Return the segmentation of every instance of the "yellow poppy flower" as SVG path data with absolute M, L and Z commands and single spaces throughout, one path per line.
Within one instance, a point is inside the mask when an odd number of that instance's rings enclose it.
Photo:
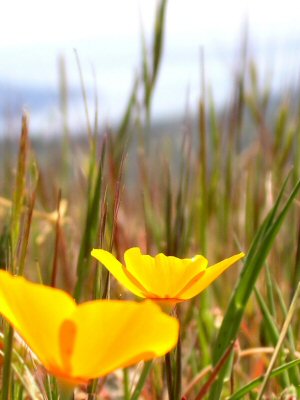
M 21 277 L 15 277 L 4 271 L 0 271 L 0 312 L 11 324 L 22 337 L 49 372 L 63 380 L 75 383 L 106 375 L 116 369 L 126 367 L 134 364 L 141 360 L 147 360 L 164 355 L 176 345 L 179 328 L 177 320 L 162 313 L 158 306 L 148 302 L 138 304 L 134 302 L 101 300 L 87 302 L 79 305 L 64 291 L 30 282 Z
M 174 304 L 187 300 L 197 295 L 212 283 L 223 272 L 235 262 L 244 257 L 244 253 L 240 253 L 224 260 L 208 268 L 208 260 L 199 254 L 192 258 L 180 259 L 176 257 L 159 254 L 154 257 L 147 255 L 142 255 L 140 249 L 136 247 L 127 250 L 124 255 L 125 267 L 110 253 L 101 249 L 93 249 L 91 254 L 107 268 L 115 278 L 134 294 L 140 297 L 152 299 L 161 302 L 166 302 Z

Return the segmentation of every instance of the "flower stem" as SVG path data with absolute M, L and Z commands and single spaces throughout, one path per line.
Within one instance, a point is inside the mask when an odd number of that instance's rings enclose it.
M 143 369 L 137 384 L 131 397 L 130 400 L 138 400 L 143 387 L 145 383 L 151 369 L 152 365 L 152 361 L 147 361 L 149 362 L 145 362 Z
M 123 370 L 123 377 L 124 395 L 124 400 L 129 400 L 130 398 L 129 378 L 128 370 L 129 369 L 125 368 Z
M 59 393 L 59 400 L 73 400 L 74 398 L 74 386 L 67 382 L 63 380 L 59 380 L 58 378 L 57 382 Z
M 170 352 L 165 355 L 166 379 L 167 381 L 167 384 L 169 400 L 174 400 L 173 391 L 172 367 L 171 362 L 171 356 Z
M 2 396 L 1 397 L 2 400 L 6 400 L 9 399 L 10 390 L 11 374 L 11 362 L 12 354 L 13 340 L 13 336 L 14 332 L 12 327 L 10 325 L 8 328 L 7 335 L 5 339 L 5 346 L 3 374 Z
M 177 345 L 176 350 L 176 367 L 175 371 L 174 390 L 174 400 L 181 400 L 181 375 L 182 369 L 181 356 L 181 335 L 179 331 L 179 336 Z

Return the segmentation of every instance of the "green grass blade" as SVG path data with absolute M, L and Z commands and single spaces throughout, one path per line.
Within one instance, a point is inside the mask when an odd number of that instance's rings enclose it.
M 287 316 L 285 320 L 275 349 L 270 362 L 262 383 L 262 386 L 259 393 L 257 400 L 261 400 L 265 389 L 278 355 L 288 330 L 288 328 L 290 324 L 296 310 L 297 304 L 298 299 L 300 291 L 300 283 L 299 283 L 291 303 Z
M 77 65 L 78 69 L 82 94 L 85 112 L 88 136 L 90 147 L 92 147 L 93 139 L 93 135 L 91 123 L 89 113 L 88 104 L 88 100 L 86 91 L 86 87 L 84 82 L 82 70 L 80 60 L 78 53 L 76 49 L 74 49 L 74 52 Z
M 200 242 L 201 254 L 206 255 L 207 251 L 207 231 L 208 201 L 207 197 L 208 193 L 207 182 L 207 158 L 206 121 L 205 100 L 201 99 L 199 106 L 199 137 L 200 143 L 199 162 L 201 170 L 200 177 L 200 186 L 201 190 L 200 197 Z
M 268 264 L 266 264 L 266 269 L 265 267 L 266 273 L 266 281 L 267 295 L 270 312 L 273 318 L 276 320 L 276 315 L 277 315 L 275 303 L 274 294 L 274 287 L 270 271 L 270 268 Z
M 255 286 L 254 288 L 254 292 L 260 309 L 263 316 L 264 321 L 266 325 L 266 329 L 268 333 L 268 335 L 271 341 L 272 345 L 275 345 L 278 340 L 279 336 L 279 332 L 276 324 L 271 313 L 270 312 L 266 303 L 263 298 L 263 297 L 260 292 Z
M 257 234 L 259 238 L 255 237 L 252 245 L 249 251 L 250 256 L 247 256 L 244 267 L 237 285 L 234 291 L 230 301 L 219 332 L 213 353 L 213 364 L 217 363 L 223 353 L 228 346 L 230 342 L 236 338 L 247 302 L 254 288 L 256 281 L 277 234 L 291 205 L 299 190 L 300 186 L 300 180 L 299 180 L 286 202 L 280 214 L 275 219 L 275 213 L 278 209 L 281 198 L 283 192 L 281 191 L 277 200 L 273 208 L 262 225 Z M 210 394 L 210 400 L 214 400 L 219 398 L 222 392 L 224 368 L 218 380 L 214 385 Z
M 265 330 L 267 338 L 270 340 L 272 345 L 275 346 L 278 341 L 280 333 L 271 313 L 269 310 L 267 305 L 259 291 L 256 287 L 254 289 L 255 295 L 262 313 L 265 325 Z M 289 386 L 290 383 L 288 374 L 284 372 L 282 379 L 282 384 L 284 387 Z M 281 355 L 285 358 L 285 354 L 281 354 Z M 283 358 L 282 361 L 285 361 Z
M 97 240 L 97 234 L 99 229 L 100 217 L 99 215 L 100 205 L 101 204 L 100 199 L 102 191 L 103 165 L 104 161 L 105 148 L 103 145 L 101 156 L 98 167 L 98 171 L 93 193 L 91 204 L 88 206 L 85 227 L 82 239 L 80 251 L 77 266 L 77 280 L 75 289 L 74 293 L 74 297 L 78 303 L 81 298 L 85 280 L 89 272 L 91 260 L 90 253 L 91 249 L 96 246 Z
M 15 190 L 13 199 L 11 219 L 11 235 L 12 253 L 13 257 L 12 262 L 12 272 L 17 273 L 18 271 L 17 261 L 18 251 L 18 246 L 20 238 L 21 226 L 21 217 L 23 212 L 24 200 L 25 196 L 26 174 L 27 167 L 28 149 L 29 142 L 28 138 L 29 132 L 28 123 L 28 115 L 24 112 L 22 119 L 22 128 L 20 142 L 18 161 L 17 173 L 16 177 Z
M 288 328 L 286 344 L 289 348 L 290 354 L 294 357 L 292 358 L 296 357 L 296 346 L 293 329 L 292 325 L 291 324 Z M 274 283 L 274 287 L 278 298 L 279 304 L 279 306 L 283 314 L 284 318 L 286 318 L 288 313 L 288 311 L 284 300 L 283 295 L 279 287 L 275 281 Z M 300 389 L 299 385 L 300 379 L 300 375 L 299 368 L 292 368 L 289 373 L 291 381 L 297 388 L 298 395 L 300 395 Z
M 138 81 L 139 80 L 135 79 L 133 87 L 127 106 L 126 110 L 118 130 L 117 141 L 118 145 L 120 142 L 123 146 L 126 141 L 126 139 L 133 109 L 135 104 L 136 104 L 137 91 L 138 87 Z
M 258 387 L 262 382 L 264 378 L 264 375 L 261 375 L 261 376 L 255 379 L 237 391 L 231 396 L 226 399 L 229 400 L 234 400 L 245 399 L 245 395 L 246 395 L 250 392 Z M 297 359 L 284 364 L 277 368 L 272 371 L 270 375 L 270 378 L 272 378 L 280 375 L 291 368 L 293 368 L 300 365 L 300 360 L 298 359 Z
M 291 174 L 292 173 L 289 173 L 283 184 L 278 196 L 275 204 L 270 211 L 257 232 L 254 238 L 248 253 L 247 254 L 247 261 L 250 263 L 255 255 L 256 252 L 258 248 L 259 243 L 265 232 L 272 224 L 279 207 L 281 201 L 285 190 L 289 179 Z
M 147 361 L 149 362 L 145 362 L 143 369 L 137 384 L 131 396 L 130 400 L 138 400 L 144 386 L 147 378 L 151 370 L 152 366 L 152 361 Z
M 153 50 L 153 55 L 152 78 L 152 84 L 153 86 L 157 78 L 160 64 L 163 46 L 165 19 L 167 0 L 161 0 L 158 6 L 155 23 L 155 30 Z
M 8 400 L 12 397 L 10 397 L 11 382 L 12 362 L 12 358 L 13 342 L 14 331 L 12 327 L 8 325 L 7 333 L 5 337 L 5 344 L 4 361 L 2 379 L 2 392 L 1 396 L 2 400 Z
M 295 263 L 292 276 L 291 287 L 291 298 L 296 288 L 297 283 L 300 281 L 300 215 L 298 221 L 297 245 L 297 247 L 295 255 Z
M 130 396 L 129 379 L 129 375 L 128 370 L 129 369 L 125 368 L 123 370 L 123 381 L 124 391 L 123 389 L 124 396 L 124 400 L 130 400 Z

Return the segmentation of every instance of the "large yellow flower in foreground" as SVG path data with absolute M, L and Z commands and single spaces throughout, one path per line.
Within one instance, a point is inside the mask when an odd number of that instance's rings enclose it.
M 105 375 L 116 369 L 126 367 L 136 363 L 141 360 L 147 360 L 163 355 L 174 347 L 177 341 L 179 328 L 177 320 L 162 313 L 159 307 L 149 302 L 138 304 L 134 302 L 101 300 L 88 302 L 77 305 L 71 297 L 64 291 L 41 285 L 32 283 L 21 277 L 14 277 L 4 271 L 0 271 L 0 312 L 15 328 L 49 372 L 64 380 L 72 382 L 85 382 L 90 379 Z
M 189 299 L 197 295 L 207 287 L 223 272 L 235 262 L 244 257 L 244 253 L 240 253 L 224 260 L 208 268 L 208 260 L 199 254 L 190 259 L 180 259 L 176 257 L 159 254 L 154 257 L 147 255 L 142 255 L 140 249 L 136 247 L 127 250 L 124 255 L 125 267 L 110 253 L 101 249 L 93 249 L 91 254 L 105 266 L 118 281 L 122 283 L 125 287 L 139 297 L 148 298 L 161 302 L 164 301 L 175 304 Z

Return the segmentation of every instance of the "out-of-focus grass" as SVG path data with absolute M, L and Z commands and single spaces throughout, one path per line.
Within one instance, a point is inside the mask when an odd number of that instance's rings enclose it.
M 178 369 L 178 349 L 171 357 L 176 387 L 182 387 L 181 393 L 174 393 L 174 398 L 200 399 L 206 396 L 213 400 L 220 398 L 255 398 L 272 353 L 280 337 L 282 323 L 286 320 L 290 302 L 300 279 L 300 204 L 298 195 L 300 172 L 300 102 L 295 93 L 284 93 L 274 96 L 270 88 L 261 86 L 258 69 L 243 52 L 233 84 L 232 94 L 222 110 L 217 109 L 207 83 L 203 79 L 197 118 L 183 115 L 176 132 L 168 132 L 168 125 L 157 136 L 151 116 L 151 103 L 159 73 L 162 53 L 166 2 L 162 0 L 158 5 L 152 46 L 148 46 L 144 37 L 142 66 L 134 81 L 126 110 L 118 129 L 99 130 L 97 112 L 93 124 L 85 101 L 88 134 L 80 138 L 72 136 L 68 126 L 67 81 L 63 61 L 61 65 L 61 105 L 63 120 L 61 141 L 55 141 L 45 149 L 42 143 L 30 143 L 27 116 L 23 117 L 19 156 L 15 144 L 3 139 L 0 175 L 0 253 L 1 267 L 45 283 L 63 287 L 73 293 L 78 301 L 94 298 L 127 298 L 131 297 L 114 280 L 110 281 L 106 270 L 97 267 L 89 254 L 93 247 L 112 249 L 120 259 L 126 248 L 137 245 L 149 253 L 161 252 L 182 257 L 202 253 L 213 263 L 242 249 L 247 255 L 243 269 L 233 268 L 201 296 L 181 305 L 180 315 L 182 336 L 180 369 Z M 13 351 L 13 330 L 2 323 L 1 347 L 6 355 L 1 359 L 2 379 L 2 399 L 21 398 L 33 391 L 33 378 L 37 383 L 35 390 L 50 399 L 56 399 L 58 395 L 54 380 L 45 374 L 16 343 Z M 117 392 L 126 399 L 162 399 L 167 397 L 164 368 L 160 362 L 152 362 L 106 379 L 95 380 L 86 390 L 91 395 L 107 390 L 117 399 Z M 299 393 L 299 320 L 294 317 L 288 328 L 265 393 L 279 397 L 288 388 Z M 86 93 L 82 77 L 83 98 Z

